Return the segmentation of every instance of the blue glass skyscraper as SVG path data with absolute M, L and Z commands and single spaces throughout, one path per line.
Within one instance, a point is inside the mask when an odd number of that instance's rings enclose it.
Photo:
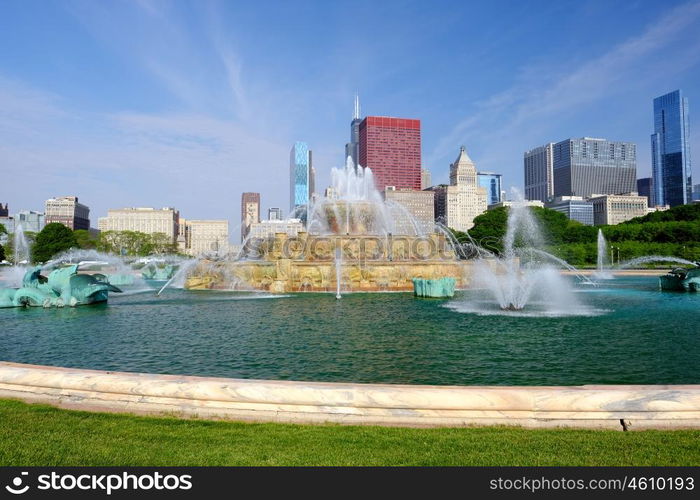
M 290 207 L 291 211 L 300 206 L 307 205 L 309 201 L 310 162 L 308 145 L 304 142 L 296 142 L 290 152 Z
M 502 201 L 502 176 L 503 175 L 489 172 L 477 172 L 477 181 L 479 186 L 486 189 L 487 197 L 487 205 L 491 205 L 499 203 Z
M 651 136 L 652 164 L 652 204 L 657 205 L 666 205 L 675 206 L 689 203 L 692 198 L 691 162 L 689 144 L 688 100 L 682 96 L 682 90 L 677 90 L 654 99 L 654 132 Z

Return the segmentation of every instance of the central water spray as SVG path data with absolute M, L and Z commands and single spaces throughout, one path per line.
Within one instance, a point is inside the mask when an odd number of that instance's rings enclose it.
M 569 282 L 552 263 L 569 268 L 583 280 L 587 280 L 572 266 L 540 248 L 545 245 L 539 226 L 534 216 L 521 196 L 509 208 L 506 233 L 503 240 L 503 249 L 500 256 L 493 256 L 475 259 L 473 286 L 487 290 L 496 301 L 500 309 L 506 311 L 519 311 L 534 303 L 546 314 L 565 314 L 580 308 Z

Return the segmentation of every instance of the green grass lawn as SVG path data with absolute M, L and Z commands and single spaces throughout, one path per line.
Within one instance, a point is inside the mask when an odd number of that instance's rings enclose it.
M 641 431 L 535 430 L 501 427 L 417 429 L 355 426 L 260 424 L 223 422 L 71 411 L 0 399 L 0 466 L 136 465 L 155 466 L 181 465 L 533 465 L 700 465 L 700 431 Z

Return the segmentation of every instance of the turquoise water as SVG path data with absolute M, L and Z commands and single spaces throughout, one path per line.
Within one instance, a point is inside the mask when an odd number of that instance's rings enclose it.
M 159 298 L 152 292 L 125 295 L 111 294 L 109 304 L 61 309 L 0 309 L 0 360 L 95 369 L 247 378 L 429 384 L 488 385 L 665 384 L 700 383 L 700 294 L 661 293 L 655 277 L 634 277 L 605 281 L 598 287 L 577 287 L 576 296 L 585 307 L 580 316 L 542 317 L 501 313 L 478 291 L 460 292 L 454 300 L 414 299 L 411 294 L 349 294 L 337 301 L 332 294 L 299 294 L 273 297 L 255 294 L 166 290 Z

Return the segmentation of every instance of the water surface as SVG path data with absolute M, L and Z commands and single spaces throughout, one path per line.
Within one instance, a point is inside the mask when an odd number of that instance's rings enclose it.
M 599 287 L 578 286 L 575 293 L 584 307 L 580 315 L 545 317 L 537 315 L 537 304 L 520 315 L 505 313 L 489 305 L 481 291 L 458 292 L 454 300 L 421 300 L 404 293 L 349 294 L 337 301 L 332 294 L 296 294 L 281 296 L 220 292 L 167 290 L 157 298 L 153 292 L 112 295 L 108 304 L 62 309 L 0 309 L 0 360 L 95 369 L 247 378 L 425 384 L 486 385 L 671 384 L 700 384 L 700 294 L 659 292 L 656 277 L 628 277 L 602 282 Z

